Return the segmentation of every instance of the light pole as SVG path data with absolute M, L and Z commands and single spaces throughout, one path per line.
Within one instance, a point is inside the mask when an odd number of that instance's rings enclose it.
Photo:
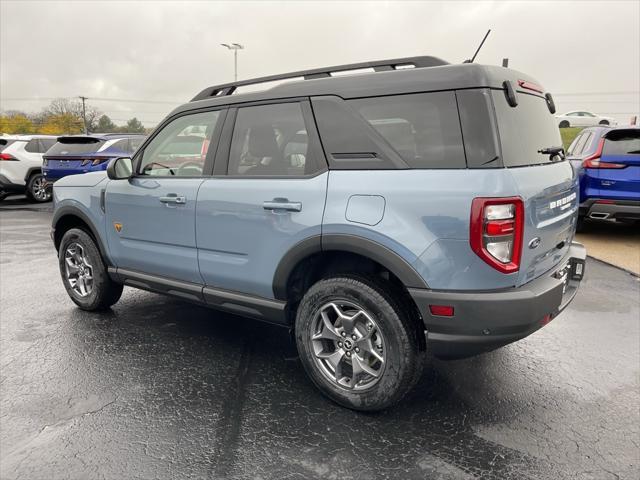
M 237 81 L 237 58 L 238 50 L 244 49 L 244 46 L 240 44 L 236 43 L 226 44 L 224 43 L 220 45 L 223 46 L 230 50 L 232 50 L 234 54 L 234 81 Z

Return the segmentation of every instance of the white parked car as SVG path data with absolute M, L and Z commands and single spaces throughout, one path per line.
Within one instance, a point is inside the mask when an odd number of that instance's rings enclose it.
M 601 116 L 590 112 L 582 111 L 571 111 L 557 116 L 555 116 L 558 122 L 559 127 L 561 128 L 581 126 L 608 125 L 616 125 L 617 121 L 610 117 Z
M 37 202 L 45 202 L 51 200 L 51 191 L 47 188 L 42 172 L 43 155 L 57 140 L 57 136 L 35 135 L 21 135 L 17 136 L 0 136 L 0 201 L 10 194 L 25 194 L 31 199 Z

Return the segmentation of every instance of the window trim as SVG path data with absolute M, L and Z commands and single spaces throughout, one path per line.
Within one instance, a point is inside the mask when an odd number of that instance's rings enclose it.
M 213 178 L 246 179 L 307 179 L 316 177 L 328 171 L 328 166 L 311 107 L 309 97 L 298 97 L 293 98 L 266 100 L 238 104 L 230 106 L 215 158 L 213 173 Z M 315 168 L 313 173 L 298 175 L 229 175 L 228 170 L 231 147 L 237 116 L 238 109 L 266 105 L 275 105 L 284 103 L 296 104 L 300 105 L 305 126 L 309 140 L 308 153 L 311 152 Z
M 146 139 L 140 146 L 132 159 L 133 169 L 133 173 L 131 178 L 151 179 L 195 179 L 210 178 L 212 174 L 214 158 L 220 145 L 220 138 L 226 119 L 228 112 L 228 106 L 219 106 L 196 109 L 179 112 L 166 118 Z M 209 148 L 204 164 L 202 175 L 195 176 L 161 175 L 141 175 L 139 171 L 144 153 L 149 144 L 157 136 L 172 122 L 182 117 L 192 115 L 203 113 L 211 112 L 214 111 L 220 111 L 220 117 L 217 122 L 210 140 L 210 147 L 215 141 L 215 148 Z

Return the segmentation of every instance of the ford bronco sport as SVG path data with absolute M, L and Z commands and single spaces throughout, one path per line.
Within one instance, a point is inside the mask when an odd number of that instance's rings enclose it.
M 438 357 L 462 357 L 488 351 L 521 339 L 548 323 L 572 301 L 584 273 L 585 249 L 573 241 L 578 208 L 578 183 L 570 163 L 565 160 L 552 97 L 531 77 L 506 68 L 473 64 L 450 64 L 433 57 L 416 57 L 311 70 L 210 87 L 171 113 L 155 130 L 132 158 L 112 159 L 106 171 L 66 177 L 55 184 L 52 238 L 57 249 L 63 283 L 71 299 L 83 310 L 106 309 L 118 301 L 125 285 L 175 296 L 205 305 L 291 327 L 303 366 L 314 384 L 334 401 L 357 410 L 379 410 L 398 402 L 419 379 L 426 351 Z M 280 81 L 262 92 L 242 93 L 244 87 Z M 333 74 L 358 69 L 352 76 Z

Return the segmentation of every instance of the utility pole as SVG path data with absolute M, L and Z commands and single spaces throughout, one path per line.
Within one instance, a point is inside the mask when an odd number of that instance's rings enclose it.
M 238 50 L 244 49 L 244 46 L 240 44 L 237 43 L 225 44 L 224 43 L 220 45 L 223 46 L 230 50 L 232 50 L 234 54 L 234 81 L 238 82 L 237 81 L 237 58 Z
M 86 136 L 88 133 L 86 118 L 86 115 L 85 102 L 88 98 L 84 96 L 79 96 L 79 97 L 82 101 L 82 113 L 83 117 L 84 133 Z

